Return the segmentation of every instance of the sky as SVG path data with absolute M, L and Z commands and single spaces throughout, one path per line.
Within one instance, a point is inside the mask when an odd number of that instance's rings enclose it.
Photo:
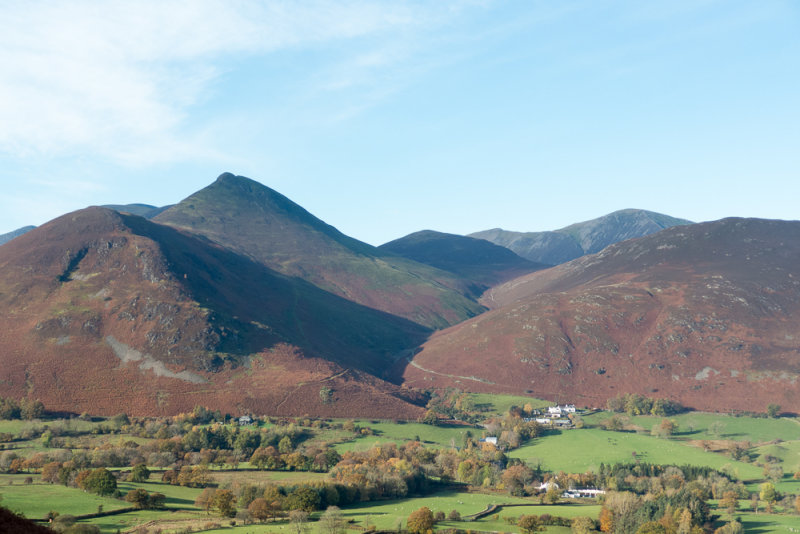
M 438 0 L 433 2 L 168 0 L 126 2 L 6 0 L 0 4 L 0 234 L 92 205 L 142 203 L 160 206 L 175 203 L 213 182 L 223 171 L 246 176 L 273 188 L 348 235 L 375 245 L 424 229 L 463 234 L 497 227 L 519 231 L 551 230 L 626 208 L 642 208 L 700 222 L 735 216 L 800 220 L 800 2 L 793 0 L 536 1 Z

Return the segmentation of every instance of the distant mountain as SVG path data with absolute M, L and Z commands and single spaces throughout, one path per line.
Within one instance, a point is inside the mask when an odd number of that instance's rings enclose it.
M 26 226 L 8 233 L 0 235 L 0 245 L 5 243 L 36 228 L 35 226 Z
M 379 246 L 379 249 L 452 273 L 471 282 L 477 297 L 488 287 L 549 266 L 525 260 L 508 249 L 494 244 L 486 240 L 432 231 L 423 230 Z
M 538 396 L 602 407 L 608 398 L 627 392 L 672 398 L 697 409 L 763 411 L 770 402 L 800 413 L 800 270 L 800 222 L 747 219 L 726 219 L 721 221 L 673 227 L 652 235 L 611 245 L 597 253 L 507 282 L 486 292 L 483 300 L 494 310 L 434 335 L 404 370 L 406 384 L 430 387 L 456 385 L 465 389 L 500 392 L 531 392 Z
M 468 284 L 449 273 L 389 253 L 347 236 L 317 218 L 281 194 L 251 179 L 226 173 L 213 183 L 155 217 L 155 221 L 201 235 L 240 254 L 246 255 L 277 271 L 306 280 L 320 288 L 366 306 L 408 319 L 426 327 L 439 328 L 451 325 L 482 312 L 484 308 L 471 299 Z
M 404 351 L 413 350 L 430 332 L 419 325 L 332 295 L 303 280 L 279 274 L 260 263 L 208 241 L 140 217 L 95 207 L 64 215 L 0 247 L 0 378 L 5 396 L 40 398 L 50 409 L 92 413 L 173 414 L 200 404 L 234 413 L 244 411 L 292 415 L 415 417 L 421 409 L 408 401 L 419 401 L 416 395 L 376 378 Z M 318 391 L 323 386 L 333 389 L 333 403 L 323 402 Z
M 151 219 L 172 206 L 170 205 L 159 207 L 146 204 L 135 203 L 131 204 L 118 205 L 114 204 L 100 206 L 102 207 L 114 210 L 123 213 L 127 213 L 140 216 L 149 219 Z
M 508 248 L 520 256 L 531 261 L 553 265 L 561 264 L 586 254 L 595 253 L 614 243 L 651 234 L 673 226 L 692 224 L 690 221 L 644 210 L 628 209 L 614 212 L 599 218 L 571 225 L 559 230 L 542 232 L 517 232 L 495 229 L 472 233 L 470 237 L 484 239 L 501 246 Z

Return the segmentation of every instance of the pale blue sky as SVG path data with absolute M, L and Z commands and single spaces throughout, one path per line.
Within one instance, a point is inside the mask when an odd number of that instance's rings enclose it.
M 793 0 L 620 2 L 600 1 L 270 2 L 185 0 L 178 2 L 2 2 L 0 9 L 0 183 L 0 234 L 89 205 L 138 202 L 161 205 L 177 202 L 227 171 L 248 176 L 277 190 L 351 236 L 376 245 L 424 228 L 462 234 L 495 227 L 524 231 L 553 229 L 632 206 L 699 221 L 731 216 L 800 219 L 800 3 Z

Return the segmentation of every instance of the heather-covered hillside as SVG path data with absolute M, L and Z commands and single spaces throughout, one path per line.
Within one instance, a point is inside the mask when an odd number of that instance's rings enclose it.
M 763 411 L 770 402 L 794 411 L 800 410 L 800 336 L 800 222 L 747 219 L 727 219 L 715 222 L 669 228 L 657 234 L 612 245 L 601 252 L 507 282 L 485 293 L 484 302 L 495 309 L 481 316 L 434 335 L 408 365 L 403 376 L 407 384 L 434 386 L 452 385 L 481 391 L 532 392 L 541 397 L 569 399 L 582 404 L 603 405 L 608 398 L 627 391 L 672 398 L 699 409 Z

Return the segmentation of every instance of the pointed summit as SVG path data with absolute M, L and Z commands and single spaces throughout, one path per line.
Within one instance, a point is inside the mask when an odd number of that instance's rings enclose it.
M 157 216 L 156 221 L 202 235 L 223 246 L 252 258 L 271 268 L 288 275 L 302 278 L 323 289 L 363 305 L 406 318 L 427 327 L 442 328 L 479 313 L 483 308 L 467 296 L 468 290 L 465 283 L 452 274 L 390 254 L 345 235 L 273 189 L 248 178 L 225 172 L 213 183 Z

